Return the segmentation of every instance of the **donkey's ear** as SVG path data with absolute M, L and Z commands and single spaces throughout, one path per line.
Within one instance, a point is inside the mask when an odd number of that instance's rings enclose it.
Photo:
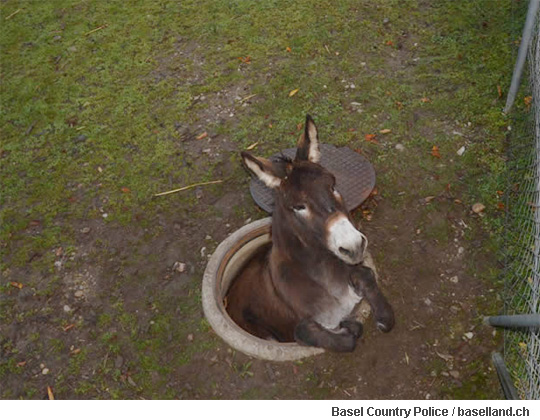
M 250 153 L 246 152 L 241 152 L 241 156 L 244 163 L 247 168 L 259 179 L 267 186 L 270 188 L 276 188 L 281 185 L 282 179 L 278 177 L 273 167 L 271 162 L 267 159 L 259 157 L 253 157 Z
M 308 160 L 314 163 L 319 163 L 321 155 L 319 148 L 319 144 L 317 130 L 316 126 L 313 120 L 310 115 L 306 115 L 306 119 L 304 132 L 301 136 L 298 142 L 297 147 L 297 151 L 296 155 L 295 160 L 299 161 L 304 160 Z

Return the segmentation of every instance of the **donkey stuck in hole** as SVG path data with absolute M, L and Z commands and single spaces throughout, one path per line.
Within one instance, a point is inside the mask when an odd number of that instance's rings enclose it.
M 384 332 L 390 331 L 395 323 L 393 310 L 377 286 L 374 272 L 363 263 L 368 239 L 355 228 L 341 196 L 335 188 L 335 177 L 319 164 L 320 156 L 317 129 L 312 119 L 308 114 L 303 133 L 298 142 L 296 155 L 294 161 L 283 157 L 273 161 L 242 152 L 242 159 L 247 168 L 266 185 L 275 191 L 275 204 L 271 230 L 272 244 L 259 252 L 240 272 L 227 294 L 227 310 L 234 321 L 246 331 L 261 338 L 318 347 L 340 352 L 353 351 L 363 330 L 362 324 L 354 319 L 354 308 L 365 297 L 371 305 L 378 328 Z

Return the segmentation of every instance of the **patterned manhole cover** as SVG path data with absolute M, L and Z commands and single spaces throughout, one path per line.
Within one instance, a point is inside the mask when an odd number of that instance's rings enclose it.
M 369 196 L 375 185 L 375 172 L 373 167 L 366 158 L 347 147 L 338 148 L 332 145 L 326 144 L 320 144 L 321 160 L 320 164 L 334 174 L 336 178 L 336 187 L 343 197 L 348 210 L 350 211 L 356 208 Z M 258 206 L 267 212 L 272 213 L 274 205 L 274 194 L 272 190 L 264 185 L 260 180 L 253 178 L 250 184 L 250 190 L 251 194 Z M 296 148 L 286 149 L 281 153 L 289 158 L 294 159 L 296 152 Z M 273 155 L 270 159 L 274 158 L 282 154 Z

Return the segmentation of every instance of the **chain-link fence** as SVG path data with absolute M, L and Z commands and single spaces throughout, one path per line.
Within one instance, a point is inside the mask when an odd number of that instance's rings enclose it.
M 507 212 L 503 278 L 505 282 L 505 311 L 506 315 L 527 314 L 537 316 L 540 312 L 540 33 L 540 18 L 535 11 L 535 21 L 529 46 L 527 59 L 529 68 L 522 84 L 522 90 L 512 115 L 512 131 L 509 137 L 508 173 L 509 181 L 506 205 Z M 524 327 L 504 330 L 504 358 L 520 399 L 540 399 L 540 327 Z

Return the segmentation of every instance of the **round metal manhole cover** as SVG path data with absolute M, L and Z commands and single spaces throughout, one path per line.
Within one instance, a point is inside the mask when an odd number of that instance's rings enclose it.
M 320 164 L 335 175 L 336 179 L 336 187 L 343 197 L 348 210 L 351 211 L 356 208 L 369 196 L 375 185 L 375 172 L 373 167 L 365 157 L 347 147 L 338 148 L 332 145 L 326 144 L 320 144 L 321 160 Z M 250 184 L 250 192 L 257 205 L 267 212 L 272 214 L 274 206 L 274 192 L 263 184 L 259 179 L 253 178 Z M 294 160 L 297 148 L 284 149 L 280 154 L 273 155 L 270 159 L 278 157 L 282 154 Z

